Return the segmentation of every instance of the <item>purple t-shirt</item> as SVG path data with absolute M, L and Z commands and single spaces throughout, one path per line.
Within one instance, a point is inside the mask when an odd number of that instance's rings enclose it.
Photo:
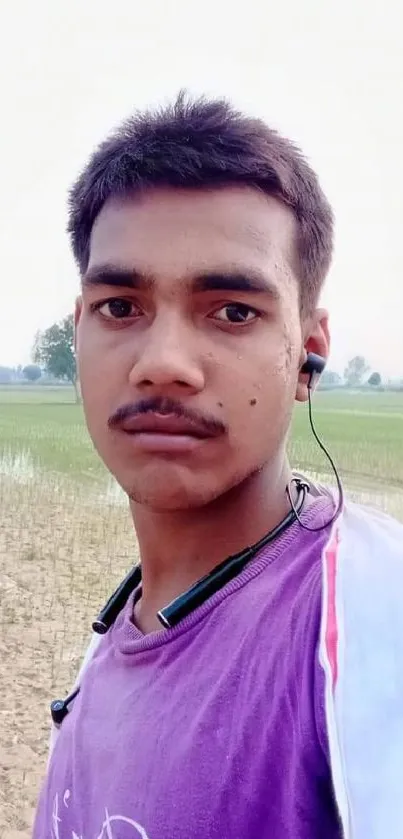
M 321 553 L 329 531 L 312 534 L 293 524 L 278 541 L 262 550 L 243 572 L 175 628 L 144 635 L 132 623 L 133 596 L 98 648 L 84 675 L 79 693 L 61 727 L 39 804 L 34 839 L 259 839 L 339 839 L 341 832 L 333 796 L 328 762 L 324 712 L 324 677 L 318 661 L 319 628 L 321 608 Z M 330 502 L 320 498 L 303 518 L 311 527 L 322 523 Z

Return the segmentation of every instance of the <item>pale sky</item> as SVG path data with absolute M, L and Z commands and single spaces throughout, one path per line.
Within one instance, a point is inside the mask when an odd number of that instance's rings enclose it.
M 199 3 L 157 0 L 117 0 L 107 4 L 99 0 L 19 0 L 3 6 L 0 23 L 0 93 L 2 124 L 0 143 L 1 202 L 0 241 L 1 251 L 0 364 L 27 363 L 35 332 L 70 312 L 79 283 L 65 233 L 67 189 L 93 148 L 107 132 L 137 107 L 161 103 L 185 86 L 191 92 L 226 96 L 245 111 L 260 117 L 299 143 L 318 173 L 336 214 L 336 253 L 323 301 L 330 308 L 333 333 L 332 366 L 341 371 L 350 356 L 361 352 L 383 375 L 403 375 L 403 286 L 401 266 L 403 231 L 403 13 L 398 0 L 371 5 L 367 0 L 284 0 L 277 4 L 264 0 L 239 4 L 208 0 Z

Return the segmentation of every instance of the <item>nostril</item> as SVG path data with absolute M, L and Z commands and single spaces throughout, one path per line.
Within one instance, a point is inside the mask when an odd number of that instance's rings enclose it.
M 149 379 L 143 379 L 140 383 L 140 387 L 155 387 L 162 386 L 156 382 Z M 175 380 L 171 383 L 177 387 L 189 389 L 189 384 L 186 382 L 182 380 Z

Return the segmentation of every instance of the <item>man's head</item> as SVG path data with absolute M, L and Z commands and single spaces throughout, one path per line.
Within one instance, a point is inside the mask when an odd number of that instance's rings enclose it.
M 296 147 L 258 121 L 241 116 L 224 102 L 186 101 L 182 95 L 172 107 L 133 117 L 98 148 L 71 192 L 69 229 L 84 288 L 76 312 L 78 366 L 87 421 L 93 441 L 105 463 L 130 496 L 157 509 L 181 509 L 208 503 L 263 468 L 280 469 L 294 400 L 306 398 L 306 382 L 299 372 L 308 350 L 328 355 L 327 316 L 316 307 L 332 254 L 332 213 L 313 173 Z M 167 439 L 171 423 L 180 436 Z

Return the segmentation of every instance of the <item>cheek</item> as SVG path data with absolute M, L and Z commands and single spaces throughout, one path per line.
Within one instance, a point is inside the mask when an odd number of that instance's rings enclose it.
M 95 327 L 92 320 L 88 319 L 82 326 L 78 333 L 77 354 L 78 368 L 83 388 L 96 391 L 98 390 L 107 392 L 120 377 L 121 380 L 125 369 L 124 360 L 119 343 L 106 340 L 103 332 Z
M 83 399 L 83 404 L 88 426 L 92 432 L 97 433 L 97 429 L 105 428 L 108 417 L 112 414 L 121 403 L 125 390 L 123 386 L 121 365 L 117 361 L 114 354 L 100 352 L 100 348 L 86 336 L 79 345 L 77 355 L 78 371 Z
M 262 437 L 267 438 L 280 437 L 286 433 L 289 424 L 295 396 L 295 385 L 293 373 L 294 366 L 289 363 L 285 355 L 282 359 L 260 359 L 259 362 L 255 359 L 253 364 L 239 365 L 236 372 L 228 370 L 223 378 L 223 385 L 221 401 L 229 422 L 233 437 L 241 443 L 247 439 L 249 445 L 253 446 L 254 440 L 261 445 Z

